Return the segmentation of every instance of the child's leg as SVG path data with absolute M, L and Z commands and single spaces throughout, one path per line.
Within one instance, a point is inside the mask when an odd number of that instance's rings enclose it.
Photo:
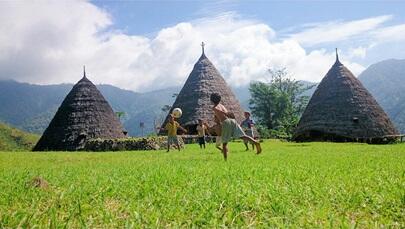
M 227 143 L 223 143 L 223 147 L 222 150 L 225 162 L 227 160 L 227 156 L 228 152 Z
M 216 143 L 216 148 L 220 150 L 221 154 L 222 153 L 221 142 L 221 138 L 222 137 L 218 136 L 216 137 L 216 141 L 215 145 Z
M 202 148 L 202 144 L 201 137 L 198 137 L 198 143 L 201 150 Z
M 245 141 L 244 140 L 244 144 L 246 148 L 246 152 L 247 151 L 249 150 L 248 145 L 249 144 Z
M 170 150 L 170 141 L 168 139 L 167 146 L 167 152 L 171 151 Z
M 256 146 L 257 155 L 258 154 L 260 154 L 262 150 L 261 147 L 260 143 L 249 136 L 246 135 L 241 137 L 243 140 L 246 140 L 250 142 Z

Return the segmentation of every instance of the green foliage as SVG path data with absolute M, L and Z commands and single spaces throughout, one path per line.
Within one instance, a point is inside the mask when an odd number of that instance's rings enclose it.
M 126 115 L 126 113 L 122 111 L 116 111 L 115 113 L 119 119 L 120 120 L 122 120 L 120 119 Z
M 0 123 L 0 151 L 24 151 L 31 150 L 39 139 L 39 135 L 30 134 L 14 128 L 2 123 Z
M 290 136 L 286 134 L 285 134 L 284 130 L 270 129 L 262 125 L 258 124 L 259 125 L 255 125 L 256 128 L 259 133 L 260 138 L 263 139 L 286 139 L 286 140 L 290 139 Z
M 314 86 L 306 86 L 301 82 L 294 79 L 287 73 L 286 69 L 276 70 L 269 69 L 270 79 L 268 83 L 256 82 L 251 83 L 249 89 L 251 93 L 250 107 L 254 116 L 258 119 L 258 123 L 272 130 L 273 135 L 284 138 L 291 136 L 297 123 L 309 100 L 309 96 L 303 95 L 303 94 Z
M 181 152 L 148 151 L 91 153 L 85 152 L 67 153 L 63 152 L 35 153 L 30 152 L 0 153 L 0 228 L 80 228 L 121 228 L 125 227 L 166 228 L 239 228 L 243 227 L 262 228 L 405 228 L 404 201 L 405 179 L 404 175 L 405 153 L 405 144 L 383 145 L 320 143 L 297 144 L 266 140 L 263 144 L 263 154 L 256 156 L 251 151 L 245 153 L 243 143 L 231 143 L 229 160 L 225 162 L 212 143 L 206 150 L 200 150 L 197 144 L 188 146 Z M 43 185 L 32 185 L 38 181 Z
M 259 133 L 260 138 L 263 139 L 269 139 L 273 137 L 270 130 L 266 127 L 262 125 L 258 124 L 256 124 L 255 127 L 256 129 Z

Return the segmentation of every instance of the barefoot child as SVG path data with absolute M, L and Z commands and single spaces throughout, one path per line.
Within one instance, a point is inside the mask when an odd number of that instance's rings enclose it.
M 221 154 L 222 153 L 222 149 L 221 147 L 222 143 L 221 138 L 221 125 L 219 120 L 215 115 L 214 120 L 215 118 L 215 123 L 216 123 L 213 127 L 214 131 L 216 135 L 216 148 L 220 150 Z
M 241 125 L 240 125 L 243 129 L 246 135 L 252 138 L 254 138 L 254 134 L 253 130 L 254 124 L 253 120 L 249 117 L 251 116 L 250 112 L 246 111 L 244 113 L 245 119 L 246 120 L 242 121 Z M 249 149 L 248 144 L 248 140 L 244 140 L 244 144 L 246 148 L 246 151 L 250 150 Z M 254 151 L 254 144 L 252 144 L 252 148 Z
M 205 138 L 207 127 L 207 125 L 200 119 L 198 119 L 198 124 L 196 130 L 197 128 L 198 136 L 198 140 L 200 148 L 200 149 L 204 148 L 204 149 L 206 148 L 205 143 Z
M 179 128 L 184 132 L 186 133 L 188 131 L 182 127 L 180 125 L 175 119 L 173 115 L 171 113 L 169 116 L 169 121 L 166 125 L 165 128 L 168 132 L 168 138 L 167 142 L 168 146 L 167 151 L 168 153 L 170 150 L 170 146 L 171 144 L 175 144 L 180 152 L 180 147 L 177 136 L 177 129 Z
M 242 129 L 233 117 L 228 117 L 230 116 L 226 108 L 220 103 L 222 97 L 217 93 L 212 93 L 210 97 L 211 102 L 214 104 L 213 108 L 214 114 L 219 120 L 222 126 L 221 130 L 222 142 L 222 150 L 225 160 L 227 160 L 228 149 L 227 145 L 229 141 L 233 138 L 241 138 L 250 142 L 256 146 L 257 155 L 261 153 L 261 146 L 259 142 L 250 137 L 246 135 Z

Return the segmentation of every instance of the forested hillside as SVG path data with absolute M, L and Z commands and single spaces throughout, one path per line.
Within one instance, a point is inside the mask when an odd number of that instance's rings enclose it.
M 72 84 L 48 85 L 35 85 L 10 81 L 0 81 L 0 121 L 33 133 L 42 133 L 47 126 L 63 100 L 73 86 Z M 132 91 L 122 89 L 109 85 L 97 85 L 98 88 L 116 112 L 120 111 L 125 112 L 121 119 L 125 127 L 129 132 L 130 135 L 138 135 L 142 132 L 139 127 L 139 122 L 145 122 L 145 127 L 144 132 L 150 132 L 154 129 L 153 124 L 155 119 L 158 120 L 162 115 L 161 108 L 165 105 L 171 105 L 174 99 L 173 94 L 178 92 L 179 88 L 171 88 L 145 93 L 136 93 Z

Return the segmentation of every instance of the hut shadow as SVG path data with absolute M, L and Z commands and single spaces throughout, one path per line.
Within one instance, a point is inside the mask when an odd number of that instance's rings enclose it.
M 287 145 L 287 147 L 307 147 L 311 145 L 309 144 L 290 144 L 292 145 Z

